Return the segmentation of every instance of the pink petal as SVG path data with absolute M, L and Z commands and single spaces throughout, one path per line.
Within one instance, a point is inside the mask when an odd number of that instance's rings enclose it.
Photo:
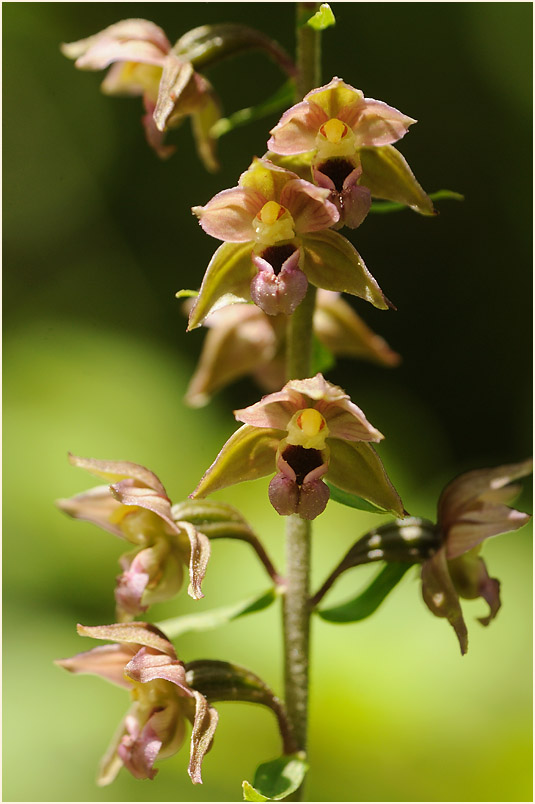
M 350 125 L 355 135 L 355 147 L 370 146 L 381 146 L 393 143 L 400 139 L 407 133 L 409 126 L 418 121 L 405 115 L 395 108 L 374 99 L 367 98 L 357 107 L 351 106 L 346 110 L 342 109 L 338 117 L 344 122 Z
M 164 654 L 155 654 L 143 646 L 129 662 L 124 669 L 125 674 L 133 681 L 140 683 L 148 683 L 157 679 L 162 679 L 170 682 L 180 689 L 180 694 L 192 697 L 193 693 L 186 681 L 186 671 L 183 663 Z
M 132 685 L 124 675 L 125 665 L 131 660 L 136 648 L 130 645 L 110 644 L 97 647 L 85 652 L 80 653 L 71 658 L 56 660 L 56 664 L 75 674 L 88 674 L 97 675 L 119 686 L 131 689 Z
M 168 145 L 164 145 L 165 133 L 158 129 L 154 119 L 155 104 L 149 99 L 147 95 L 144 95 L 145 114 L 142 118 L 142 123 L 144 128 L 146 140 L 148 144 L 155 152 L 160 159 L 168 159 L 176 150 L 175 146 Z
M 293 179 L 286 184 L 281 194 L 280 203 L 288 209 L 294 220 L 296 234 L 330 228 L 339 218 L 339 214 L 334 204 L 329 201 L 329 192 L 302 179 Z
M 176 659 L 174 646 L 156 626 L 143 622 L 138 621 L 130 623 L 116 623 L 108 625 L 90 626 L 77 625 L 77 630 L 80 635 L 99 639 L 112 640 L 119 643 L 126 643 L 148 647 L 166 654 Z
M 130 478 L 155 491 L 162 496 L 167 497 L 166 491 L 157 476 L 144 467 L 135 463 L 126 461 L 104 461 L 95 459 L 78 457 L 68 452 L 69 462 L 73 465 L 85 469 L 95 475 L 103 478 L 112 483 L 126 478 Z
M 321 401 L 317 403 L 316 407 L 326 419 L 330 432 L 330 437 L 351 441 L 369 441 L 378 442 L 385 437 L 368 422 L 363 412 L 347 397 L 345 399 L 328 402 Z
M 61 49 L 64 55 L 77 60 L 75 66 L 81 69 L 103 69 L 113 61 L 133 61 L 147 63 L 160 64 L 171 46 L 163 30 L 153 23 L 142 19 L 127 19 L 112 25 L 95 35 L 75 42 L 61 45 Z
M 460 516 L 447 530 L 446 547 L 448 559 L 453 559 L 465 553 L 488 538 L 521 528 L 531 519 L 530 515 L 502 506 L 487 505 L 479 510 L 472 510 Z
M 308 406 L 306 401 L 299 392 L 295 391 L 287 384 L 282 390 L 265 396 L 257 403 L 243 409 L 234 410 L 235 419 L 255 427 L 266 428 L 274 428 L 280 430 L 286 430 L 289 422 L 295 412 Z
M 248 188 L 236 187 L 220 192 L 203 207 L 193 207 L 192 210 L 199 219 L 201 226 L 206 233 L 223 241 L 235 243 L 253 241 L 255 236 L 255 231 L 253 225 L 254 218 L 267 200 L 259 192 Z
M 110 492 L 117 501 L 126 506 L 138 506 L 151 511 L 160 517 L 168 525 L 168 531 L 174 533 L 178 532 L 174 521 L 171 516 L 171 505 L 170 501 L 167 497 L 156 493 L 150 488 L 141 488 L 134 485 L 134 481 L 128 478 L 110 486 Z
M 282 116 L 279 122 L 271 131 L 271 137 L 267 144 L 268 149 L 278 154 L 289 155 L 314 150 L 316 146 L 316 135 L 321 125 L 329 119 L 321 108 L 304 100 L 287 110 Z
M 99 486 L 69 498 L 56 500 L 56 505 L 63 511 L 74 518 L 91 522 L 124 540 L 125 536 L 120 527 L 111 522 L 110 519 L 122 506 L 113 498 L 108 485 L 104 486 Z
M 127 770 L 137 779 L 153 779 L 158 771 L 153 766 L 162 745 L 162 741 L 154 729 L 150 719 L 141 730 L 136 716 L 130 715 L 125 718 L 126 733 L 123 737 L 117 749 L 118 754 Z
M 290 245 L 275 245 L 264 248 L 260 256 L 253 252 L 252 261 L 258 273 L 251 280 L 250 289 L 251 299 L 266 315 L 275 316 L 281 314 L 288 316 L 292 314 L 304 298 L 308 287 L 308 281 L 305 275 L 298 267 L 301 256 L 301 250 Z M 289 253 L 280 266 L 271 264 L 270 260 L 279 260 L 281 255 L 285 258 L 287 251 Z

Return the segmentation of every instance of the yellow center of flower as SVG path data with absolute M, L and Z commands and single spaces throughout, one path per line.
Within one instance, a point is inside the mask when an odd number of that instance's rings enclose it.
M 345 124 L 337 118 L 331 118 L 319 128 L 322 135 L 332 144 L 338 144 L 343 138 L 347 136 L 349 130 L 347 125 Z
M 314 449 L 321 450 L 325 449 L 325 441 L 330 432 L 326 422 L 322 414 L 314 408 L 308 408 L 299 411 L 294 415 L 288 425 L 288 432 L 287 443 L 302 446 L 308 449 Z
M 265 224 L 270 225 L 274 224 L 285 212 L 285 208 L 272 199 L 264 204 L 257 216 L 260 221 Z

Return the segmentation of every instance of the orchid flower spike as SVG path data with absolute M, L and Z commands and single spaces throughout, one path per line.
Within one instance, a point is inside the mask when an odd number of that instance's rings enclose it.
M 164 132 L 181 124 L 186 117 L 191 117 L 195 142 L 199 155 L 208 171 L 218 170 L 215 147 L 216 140 L 210 136 L 210 129 L 220 117 L 219 102 L 209 82 L 201 75 L 195 72 L 190 62 L 176 56 L 163 30 L 153 23 L 143 19 L 128 19 L 117 23 L 88 38 L 62 45 L 62 53 L 75 61 L 75 67 L 84 70 L 102 70 L 112 65 L 101 86 L 103 93 L 111 95 L 142 96 L 146 115 L 142 119 L 147 141 L 160 158 L 168 158 L 175 150 L 175 146 L 164 145 Z
M 255 305 L 240 303 L 218 310 L 204 321 L 208 330 L 197 368 L 190 382 L 185 399 L 186 403 L 193 407 L 200 407 L 208 403 L 213 393 L 242 376 L 249 374 L 264 391 L 275 391 L 285 383 L 285 352 L 286 320 L 284 316 L 268 316 Z M 401 359 L 380 336 L 373 332 L 338 293 L 319 289 L 313 320 L 314 331 L 319 341 L 334 355 L 370 361 L 386 367 L 396 367 Z M 184 306 L 191 311 L 191 299 Z
M 209 539 L 189 522 L 173 520 L 171 509 L 171 503 L 163 486 L 157 476 L 144 467 L 134 463 L 102 461 L 69 455 L 70 463 L 107 480 L 112 485 L 102 485 L 67 499 L 57 500 L 58 507 L 72 517 L 92 522 L 135 546 L 134 550 L 122 556 L 120 562 L 123 573 L 118 577 L 115 592 L 118 618 L 122 620 L 130 619 L 146 611 L 150 605 L 167 600 L 175 596 L 181 588 L 184 565 L 189 566 L 190 582 L 188 593 L 195 599 L 202 598 L 201 584 L 205 574 L 211 548 Z
M 242 174 L 237 187 L 222 191 L 204 206 L 192 208 L 203 230 L 224 243 L 215 253 L 208 267 L 197 299 L 190 316 L 189 329 L 199 326 L 211 312 L 232 303 L 252 300 L 268 315 L 290 315 L 304 298 L 309 282 L 318 287 L 340 292 L 345 291 L 365 299 L 382 310 L 391 306 L 355 249 L 345 238 L 329 229 L 340 218 L 337 209 L 329 200 L 329 190 L 317 187 L 265 159 L 255 159 L 247 171 Z
M 335 228 L 345 225 L 351 228 L 359 226 L 369 210 L 372 196 L 406 204 L 422 214 L 434 214 L 432 202 L 419 185 L 403 157 L 392 145 L 404 136 L 415 120 L 383 102 L 364 97 L 363 92 L 334 77 L 329 84 L 309 92 L 302 101 L 286 111 L 272 131 L 268 146 L 271 153 L 287 156 L 308 153 L 313 178 L 317 185 L 329 189 L 331 201 L 337 206 L 340 216 Z M 291 161 L 285 165 L 291 168 Z
M 338 488 L 355 494 L 399 516 L 406 514 L 402 502 L 387 476 L 381 461 L 369 442 L 377 442 L 383 438 L 382 434 L 368 422 L 362 411 L 352 402 L 342 389 L 326 381 L 320 373 L 313 378 L 289 381 L 281 391 L 265 396 L 259 403 L 235 412 L 236 419 L 245 423 L 225 444 L 191 496 L 202 497 L 232 484 L 276 473 L 269 485 L 269 499 L 280 515 L 298 514 L 305 519 L 314 519 L 325 510 L 330 494 L 329 489 L 321 478 L 326 477 Z
M 201 766 L 204 756 L 211 746 L 219 715 L 202 694 L 187 684 L 185 666 L 177 657 L 173 646 L 158 628 L 143 622 L 92 627 L 78 626 L 79 635 L 114 641 L 56 663 L 72 673 L 94 674 L 130 691 L 133 703 L 122 722 L 100 764 L 97 782 L 100 786 L 110 785 L 123 765 L 136 779 L 153 779 L 158 771 L 154 766 L 155 761 L 167 758 L 177 753 L 185 739 L 185 719 L 192 723 L 190 758 L 188 772 L 194 785 L 202 783 Z
M 481 597 L 490 605 L 488 616 L 478 618 L 480 623 L 486 626 L 494 619 L 501 605 L 499 580 L 489 577 L 485 563 L 479 554 L 483 541 L 497 535 L 518 529 L 529 521 L 530 516 L 508 506 L 520 491 L 520 485 L 512 482 L 532 473 L 532 461 L 528 460 L 521 463 L 468 472 L 453 480 L 443 491 L 438 504 L 438 528 L 441 535 L 442 545 L 438 551 L 422 565 L 422 590 L 425 603 L 436 616 L 446 618 L 453 627 L 458 638 L 462 654 L 466 653 L 468 644 L 467 630 L 458 598 L 473 599 Z

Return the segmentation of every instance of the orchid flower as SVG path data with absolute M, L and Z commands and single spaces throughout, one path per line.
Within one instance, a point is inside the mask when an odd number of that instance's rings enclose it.
M 331 201 L 338 207 L 340 216 L 335 228 L 345 225 L 351 228 L 359 226 L 369 210 L 372 196 L 406 204 L 422 214 L 433 215 L 433 205 L 416 180 L 404 158 L 392 145 L 404 136 L 415 120 L 383 102 L 364 97 L 363 92 L 334 77 L 329 84 L 309 92 L 302 101 L 285 112 L 276 126 L 272 129 L 268 147 L 273 154 L 286 155 L 308 154 L 313 178 L 317 185 L 329 189 Z
M 519 492 L 520 486 L 511 482 L 529 474 L 532 470 L 532 460 L 521 463 L 474 471 L 461 475 L 450 483 L 442 493 L 438 505 L 438 527 L 442 540 L 442 546 L 422 567 L 422 590 L 424 599 L 431 612 L 439 617 L 445 617 L 454 629 L 459 641 L 462 654 L 466 653 L 468 643 L 467 630 L 458 598 L 472 599 L 481 597 L 489 604 L 489 615 L 477 619 L 484 625 L 488 625 L 500 609 L 499 580 L 489 577 L 484 560 L 479 555 L 483 541 L 493 536 L 518 529 L 529 521 L 529 515 L 507 506 Z
M 134 463 L 101 461 L 68 455 L 71 463 L 109 481 L 113 485 L 102 485 L 67 499 L 57 500 L 57 506 L 72 517 L 92 522 L 135 546 L 135 550 L 122 556 L 120 562 L 123 572 L 118 578 L 115 595 L 119 619 L 129 619 L 147 610 L 150 604 L 171 599 L 181 589 L 184 565 L 189 566 L 190 582 L 188 593 L 195 599 L 202 598 L 201 584 L 210 554 L 210 540 L 189 522 L 183 521 L 174 522 L 171 512 L 171 503 L 163 486 L 157 476 L 144 467 Z
M 328 199 L 329 191 L 301 179 L 292 172 L 276 166 L 266 159 L 255 159 L 247 171 L 241 175 L 238 186 L 219 193 L 203 207 L 193 207 L 204 231 L 225 242 L 215 253 L 208 267 L 197 299 L 190 316 L 189 329 L 199 326 L 210 313 L 230 303 L 252 300 L 268 315 L 291 314 L 305 296 L 309 280 L 315 286 L 336 291 L 345 291 L 365 299 L 381 309 L 387 309 L 389 304 L 358 253 L 344 237 L 328 229 L 340 218 L 337 209 Z
M 91 627 L 78 625 L 78 633 L 83 636 L 115 641 L 67 659 L 57 660 L 57 664 L 74 673 L 85 673 L 99 675 L 109 681 L 130 691 L 133 703 L 122 722 L 101 762 L 97 782 L 103 786 L 112 782 L 123 765 L 137 779 L 153 779 L 158 771 L 153 762 L 173 756 L 184 743 L 186 718 L 193 724 L 188 772 L 194 785 L 202 783 L 201 766 L 205 754 L 211 745 L 218 718 L 217 712 L 200 692 L 191 688 L 186 681 L 186 671 L 182 662 L 178 660 L 173 646 L 158 628 L 142 622 Z
M 197 368 L 190 382 L 185 399 L 191 407 L 200 407 L 208 403 L 213 393 L 238 378 L 250 374 L 264 391 L 274 391 L 283 385 L 285 378 L 285 356 L 286 321 L 284 316 L 268 316 L 255 305 L 240 303 L 215 311 L 204 321 L 208 330 Z M 338 293 L 319 289 L 314 315 L 314 331 L 318 339 L 332 354 L 370 361 L 388 367 L 397 366 L 401 357 L 389 347 L 383 338 L 373 332 Z M 191 310 L 191 304 L 189 300 L 185 306 Z
M 387 476 L 381 461 L 369 442 L 377 442 L 383 438 L 382 434 L 368 422 L 363 412 L 352 402 L 342 389 L 326 381 L 320 373 L 313 378 L 289 381 L 281 391 L 265 396 L 260 402 L 235 412 L 236 419 L 245 423 L 225 444 L 191 496 L 202 497 L 226 486 L 276 473 L 269 485 L 269 500 L 280 515 L 296 513 L 305 519 L 314 519 L 325 509 L 330 495 L 329 487 L 321 480 L 325 476 L 340 489 L 357 495 L 400 516 L 405 514 L 402 502 Z
M 84 70 L 101 70 L 112 65 L 101 86 L 103 93 L 111 95 L 142 96 L 146 115 L 142 119 L 147 142 L 161 158 L 168 158 L 175 150 L 174 146 L 163 145 L 164 132 L 179 125 L 187 116 L 191 117 L 196 147 L 206 168 L 212 172 L 218 168 L 215 152 L 215 141 L 210 135 L 210 129 L 220 117 L 219 103 L 209 82 L 201 75 L 195 72 L 190 62 L 175 55 L 163 30 L 153 23 L 143 19 L 128 19 L 117 23 L 88 38 L 62 45 L 62 53 L 75 61 L 75 67 Z

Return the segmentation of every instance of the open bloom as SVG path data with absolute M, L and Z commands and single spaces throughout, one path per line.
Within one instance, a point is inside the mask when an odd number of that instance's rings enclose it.
M 118 578 L 115 595 L 119 619 L 129 619 L 147 610 L 149 605 L 169 599 L 178 592 L 182 584 L 184 564 L 189 567 L 190 578 L 189 595 L 196 599 L 202 598 L 201 585 L 210 553 L 210 540 L 189 522 L 175 522 L 171 513 L 171 503 L 163 486 L 157 476 L 144 467 L 130 462 L 113 462 L 88 459 L 70 455 L 69 462 L 113 483 L 94 488 L 70 498 L 57 501 L 58 506 L 72 517 L 90 521 L 136 546 L 134 550 L 122 556 L 120 562 L 123 572 Z
M 123 765 L 137 779 L 153 779 L 157 772 L 154 761 L 170 757 L 180 749 L 184 741 L 186 718 L 193 724 L 188 772 L 194 784 L 202 783 L 201 768 L 203 757 L 211 745 L 219 715 L 202 694 L 187 684 L 185 666 L 177 658 L 174 647 L 157 627 L 141 622 L 92 627 L 78 626 L 78 634 L 115 642 L 55 662 L 71 672 L 95 674 L 130 691 L 132 699 L 132 705 L 101 762 L 97 782 L 102 786 L 112 782 Z
M 500 609 L 499 580 L 489 577 L 485 563 L 479 555 L 483 540 L 493 536 L 520 528 L 530 519 L 529 515 L 507 507 L 520 490 L 520 486 L 511 482 L 532 472 L 532 460 L 521 463 L 473 471 L 459 476 L 445 488 L 438 502 L 438 526 L 442 543 L 440 548 L 422 567 L 423 597 L 430 610 L 437 616 L 446 618 L 453 627 L 458 638 L 462 654 L 466 652 L 468 643 L 467 630 L 458 598 L 472 599 L 481 597 L 489 604 L 489 614 L 478 621 L 487 626 Z
M 236 419 L 245 423 L 225 444 L 191 496 L 201 497 L 232 484 L 276 473 L 269 485 L 269 499 L 280 515 L 296 513 L 305 519 L 315 519 L 325 508 L 331 492 L 321 478 L 326 477 L 338 488 L 355 494 L 402 517 L 405 513 L 402 502 L 387 476 L 380 460 L 370 443 L 384 438 L 380 432 L 369 423 L 361 410 L 353 404 L 342 389 L 328 382 L 319 374 L 313 378 L 289 381 L 281 391 L 266 396 L 258 403 L 235 412 Z
M 363 92 L 334 77 L 329 84 L 309 92 L 302 101 L 286 111 L 272 131 L 268 146 L 271 152 L 282 155 L 309 154 L 313 178 L 318 185 L 329 189 L 331 199 L 340 212 L 339 226 L 344 224 L 352 228 L 359 226 L 370 208 L 371 195 L 406 204 L 422 214 L 433 214 L 432 203 L 416 180 L 404 158 L 391 144 L 402 138 L 415 120 L 383 102 L 364 97 Z
M 192 408 L 206 405 L 213 393 L 238 378 L 250 374 L 264 391 L 273 391 L 284 385 L 285 373 L 285 350 L 286 320 L 284 316 L 268 316 L 255 305 L 240 303 L 219 310 L 205 319 L 205 325 L 208 329 L 197 368 L 190 382 L 185 400 Z M 390 348 L 383 338 L 373 332 L 338 293 L 319 289 L 314 315 L 314 332 L 320 342 L 333 354 L 374 362 L 386 367 L 392 367 L 399 364 L 401 357 Z
M 329 192 L 264 159 L 255 159 L 249 169 L 242 174 L 237 187 L 222 191 L 204 206 L 192 208 L 205 232 L 225 242 L 215 253 L 208 267 L 197 299 L 190 316 L 189 330 L 201 324 L 209 313 L 230 303 L 252 299 L 268 315 L 291 314 L 306 295 L 308 283 L 334 291 L 345 291 L 364 298 L 381 309 L 387 309 L 389 304 L 357 252 L 345 238 L 328 228 L 338 220 L 339 214 L 335 206 L 328 200 Z
M 95 35 L 75 42 L 62 45 L 63 55 L 75 60 L 75 67 L 85 70 L 101 70 L 112 65 L 102 84 L 102 92 L 111 95 L 142 96 L 146 115 L 142 119 L 148 144 L 163 158 L 170 156 L 176 148 L 163 144 L 164 133 L 167 129 L 177 127 L 187 116 L 191 117 L 197 150 L 207 169 L 212 171 L 218 168 L 215 152 L 215 141 L 210 135 L 210 129 L 220 116 L 219 104 L 210 83 L 201 75 L 195 72 L 190 62 L 175 55 L 163 30 L 153 23 L 143 19 L 127 19 L 112 25 Z

